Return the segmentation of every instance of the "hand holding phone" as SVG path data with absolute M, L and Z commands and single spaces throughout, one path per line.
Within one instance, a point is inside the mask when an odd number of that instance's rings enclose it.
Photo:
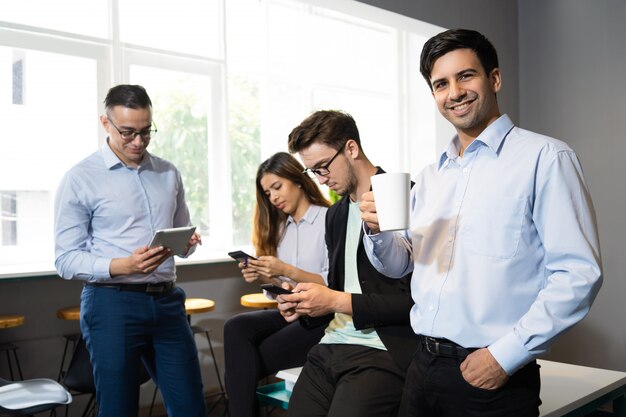
M 238 261 L 244 264 L 244 268 L 248 266 L 248 259 L 258 260 L 257 259 L 257 258 L 244 252 L 240 250 L 236 250 L 238 251 L 232 251 L 228 253 L 229 256 Z
M 264 290 L 276 295 L 285 294 L 293 294 L 293 292 L 276 285 L 272 284 L 262 284 L 261 287 Z

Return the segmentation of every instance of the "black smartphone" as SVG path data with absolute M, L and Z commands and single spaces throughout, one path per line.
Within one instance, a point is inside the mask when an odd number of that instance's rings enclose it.
M 247 267 L 247 260 L 250 259 L 257 260 L 257 258 L 244 252 L 240 250 L 236 250 L 238 251 L 232 251 L 228 253 L 229 256 L 238 261 L 244 263 Z
M 283 294 L 293 294 L 293 292 L 273 284 L 261 284 L 261 288 L 271 293 L 276 295 Z

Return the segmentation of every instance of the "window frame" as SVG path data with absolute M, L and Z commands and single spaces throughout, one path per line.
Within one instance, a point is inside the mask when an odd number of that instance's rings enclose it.
M 0 20 L 0 45 L 12 48 L 27 49 L 93 59 L 96 63 L 97 103 L 93 103 L 96 118 L 102 111 L 102 103 L 110 86 L 128 82 L 131 64 L 210 76 L 212 93 L 208 141 L 209 167 L 209 217 L 210 236 L 191 260 L 176 260 L 182 264 L 200 264 L 229 261 L 225 250 L 232 242 L 232 224 L 231 177 L 223 174 L 231 171 L 230 139 L 228 135 L 228 104 L 227 77 L 229 69 L 226 54 L 226 2 L 220 0 L 222 45 L 219 57 L 209 58 L 120 42 L 119 19 L 119 0 L 109 0 L 109 24 L 110 36 L 106 39 L 13 23 Z M 353 0 L 290 0 L 313 15 L 323 8 L 331 13 L 342 13 L 377 25 L 393 27 L 398 32 L 395 41 L 398 59 L 393 99 L 398 125 L 393 127 L 397 134 L 397 169 L 416 173 L 429 162 L 433 161 L 437 149 L 454 134 L 449 124 L 443 123 L 430 97 L 423 94 L 426 85 L 419 75 L 418 66 L 420 45 L 429 37 L 440 32 L 443 28 L 413 19 Z M 0 279 L 55 275 L 51 265 L 32 265 L 24 271 L 20 266 L 0 266 Z M 98 142 L 101 146 L 106 138 L 105 132 L 98 128 Z M 262 149 L 262 155 L 279 149 Z M 265 123 L 261 108 L 261 127 Z M 316 85 L 309 85 L 312 91 L 316 91 Z M 261 130 L 262 145 L 265 130 Z M 313 103 L 312 94 L 308 100 Z

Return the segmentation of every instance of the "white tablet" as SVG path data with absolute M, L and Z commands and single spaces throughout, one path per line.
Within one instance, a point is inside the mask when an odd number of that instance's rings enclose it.
M 157 230 L 154 235 L 148 246 L 150 248 L 157 246 L 162 246 L 171 249 L 174 255 L 183 256 L 187 250 L 187 245 L 196 228 L 194 225 L 190 227 L 184 227 L 172 228 Z

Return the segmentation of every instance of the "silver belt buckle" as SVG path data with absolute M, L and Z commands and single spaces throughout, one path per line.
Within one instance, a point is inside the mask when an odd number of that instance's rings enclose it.
M 427 351 L 432 354 L 436 355 L 440 355 L 439 344 L 439 342 L 431 337 L 425 336 L 426 342 Z M 434 344 L 435 351 L 433 352 L 430 347 L 431 342 L 432 343 Z
M 146 289 L 146 293 L 161 293 L 164 291 L 165 287 L 166 286 L 159 285 L 147 284 Z

